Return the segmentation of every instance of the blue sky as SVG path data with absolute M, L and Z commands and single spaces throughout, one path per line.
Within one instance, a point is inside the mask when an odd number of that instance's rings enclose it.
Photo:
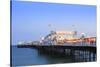
M 47 35 L 51 30 L 63 30 L 70 31 L 77 30 L 78 34 L 85 32 L 87 36 L 96 36 L 96 6 L 84 5 L 65 4 L 49 3 L 37 2 L 33 2 L 17 1 L 13 1 L 12 4 L 12 44 L 17 44 L 17 42 L 22 41 L 28 41 L 32 40 L 32 41 L 36 40 L 40 40 L 40 37 Z M 73 26 L 74 24 L 74 28 Z

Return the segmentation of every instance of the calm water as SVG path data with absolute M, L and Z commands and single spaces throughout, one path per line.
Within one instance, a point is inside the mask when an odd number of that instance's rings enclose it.
M 63 55 L 59 54 L 58 55 L 56 54 L 48 55 L 50 54 L 42 53 L 40 52 L 35 49 L 31 48 L 17 48 L 16 46 L 12 46 L 12 65 L 15 66 L 22 66 L 26 65 L 24 66 L 29 65 L 33 65 L 48 64 L 63 63 L 79 62 L 82 61 L 82 62 L 85 60 L 80 59 L 82 60 L 77 60 L 83 56 L 79 57 L 77 56 L 75 57 L 67 55 Z M 88 62 L 88 59 L 87 60 Z

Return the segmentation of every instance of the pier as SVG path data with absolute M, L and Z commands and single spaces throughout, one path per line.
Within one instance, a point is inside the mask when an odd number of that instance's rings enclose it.
M 54 55 L 52 54 L 61 55 L 65 55 L 63 56 L 67 55 L 75 57 L 79 59 L 81 56 L 82 58 L 80 59 L 83 59 L 85 61 L 96 61 L 96 37 L 84 37 L 84 35 L 81 36 L 83 37 L 78 38 L 74 37 L 76 36 L 76 31 L 74 32 L 52 32 L 45 37 L 43 38 L 42 39 L 39 43 L 39 41 L 36 41 L 29 43 L 26 44 L 26 43 L 22 45 L 18 45 L 18 48 L 33 48 L 38 50 L 38 52 L 41 52 L 47 54 Z M 75 60 L 74 58 L 73 60 Z
M 40 52 L 48 54 L 52 54 L 50 55 L 55 54 L 57 54 L 62 55 L 60 54 L 65 55 L 76 56 L 76 57 L 81 55 L 84 57 L 82 58 L 84 61 L 84 59 L 88 59 L 89 62 L 90 61 L 96 61 L 96 46 L 80 46 L 76 45 L 78 46 L 66 45 L 20 45 L 17 47 L 22 48 L 32 48 L 36 49 Z M 87 57 L 88 55 L 88 58 Z M 85 61 L 86 61 L 87 60 L 85 60 Z

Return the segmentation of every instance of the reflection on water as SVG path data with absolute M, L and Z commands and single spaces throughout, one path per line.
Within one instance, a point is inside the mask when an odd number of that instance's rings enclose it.
M 96 59 L 96 55 L 94 59 L 89 59 L 89 57 L 91 55 L 92 58 L 93 56 L 92 52 L 90 55 L 89 54 L 89 52 L 77 51 L 76 50 L 75 55 L 71 55 L 67 53 L 68 52 L 70 51 L 68 50 L 66 50 L 66 56 L 64 53 L 59 53 L 49 52 L 37 51 L 36 49 L 30 48 L 17 48 L 16 46 L 12 46 L 12 65 L 14 66 L 18 66 L 31 65 L 35 65 L 46 64 L 50 64 L 63 63 L 67 63 L 80 62 L 95 61 Z M 85 56 L 83 55 L 86 54 Z

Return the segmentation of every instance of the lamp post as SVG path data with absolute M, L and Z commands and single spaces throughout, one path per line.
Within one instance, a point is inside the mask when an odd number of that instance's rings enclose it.
M 84 43 L 85 33 L 81 33 L 81 35 L 82 45 L 84 45 Z

